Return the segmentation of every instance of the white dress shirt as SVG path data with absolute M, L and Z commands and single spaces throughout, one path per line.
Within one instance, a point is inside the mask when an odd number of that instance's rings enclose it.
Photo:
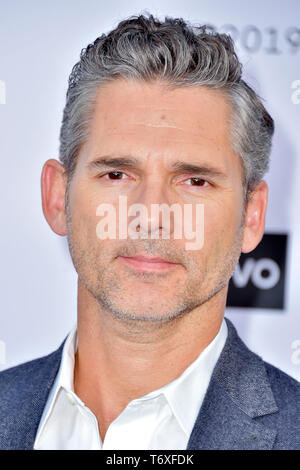
M 75 353 L 77 348 L 77 331 L 75 326 L 68 336 L 64 345 L 60 367 L 46 403 L 39 426 L 34 445 L 34 449 L 40 450 L 48 449 L 69 450 L 73 449 L 92 450 L 177 450 L 186 449 L 188 441 L 200 409 L 215 365 L 224 346 L 227 336 L 227 326 L 224 319 L 220 329 L 214 339 L 184 371 L 179 377 L 166 385 L 143 396 L 131 401 L 115 420 L 109 424 L 103 443 L 99 433 L 97 420 L 95 416 L 90 410 L 74 392 L 73 381 Z

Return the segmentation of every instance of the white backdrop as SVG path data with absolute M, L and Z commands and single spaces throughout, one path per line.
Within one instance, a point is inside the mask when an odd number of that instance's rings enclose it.
M 227 308 L 226 316 L 232 320 L 247 345 L 265 359 L 300 380 L 300 285 L 299 281 L 300 249 L 300 224 L 299 220 L 300 180 L 300 30 L 300 0 L 253 0 L 247 3 L 234 0 L 185 0 L 131 1 L 130 6 L 122 0 L 47 0 L 8 1 L 0 0 L 0 111 L 1 203 L 1 263 L 0 368 L 5 368 L 51 352 L 57 347 L 76 321 L 76 275 L 68 251 L 66 239 L 58 236 L 52 232 L 43 217 L 40 194 L 40 176 L 43 163 L 49 158 L 58 158 L 58 137 L 69 73 L 79 57 L 80 50 L 102 33 L 114 28 L 121 19 L 147 10 L 158 16 L 181 16 L 194 23 L 210 23 L 223 32 L 231 25 L 232 34 L 236 36 L 239 56 L 244 65 L 245 77 L 265 100 L 266 106 L 275 120 L 276 128 L 270 170 L 266 178 L 270 188 L 266 228 L 267 233 L 289 233 L 285 310 L 237 308 Z

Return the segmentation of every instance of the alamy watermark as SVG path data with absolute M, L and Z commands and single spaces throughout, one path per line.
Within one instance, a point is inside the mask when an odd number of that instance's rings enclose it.
M 300 104 L 300 80 L 294 80 L 291 85 L 291 88 L 295 91 L 293 91 L 291 96 L 291 100 L 293 104 Z
M 300 339 L 297 339 L 292 342 L 291 347 L 293 350 L 293 352 L 291 356 L 291 362 L 295 365 L 300 365 Z
M 4 81 L 2 80 L 0 80 L 0 104 L 6 104 L 6 86 Z
M 199 250 L 203 247 L 204 241 L 204 204 L 200 203 L 194 204 L 184 204 L 182 209 L 181 204 L 175 203 L 170 206 L 167 204 L 151 204 L 150 218 L 147 207 L 143 204 L 139 203 L 131 204 L 128 208 L 126 196 L 119 196 L 118 217 L 116 208 L 113 204 L 107 203 L 101 203 L 97 208 L 96 215 L 103 218 L 97 223 L 96 230 L 97 237 L 102 240 L 109 239 L 125 239 L 129 238 L 134 239 L 159 239 L 160 235 L 160 227 L 162 230 L 162 239 L 170 239 L 172 231 L 174 239 L 194 240 L 194 242 L 186 242 L 185 246 L 186 250 Z M 173 229 L 171 230 L 171 212 L 173 215 Z M 136 217 L 128 223 L 128 217 Z M 162 222 L 160 226 L 160 213 Z M 117 224 L 118 226 L 118 237 L 117 234 Z M 140 230 L 136 231 L 139 226 Z

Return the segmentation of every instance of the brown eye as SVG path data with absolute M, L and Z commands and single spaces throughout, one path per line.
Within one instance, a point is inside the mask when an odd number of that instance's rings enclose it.
M 105 175 L 105 176 L 109 177 L 108 179 L 114 180 L 118 180 L 122 179 L 122 175 L 124 174 L 123 172 L 115 171 L 114 172 L 110 172 Z
M 191 178 L 189 179 L 193 182 L 192 183 L 191 185 L 196 186 L 204 186 L 206 182 L 206 180 L 200 178 L 194 177 L 196 178 Z

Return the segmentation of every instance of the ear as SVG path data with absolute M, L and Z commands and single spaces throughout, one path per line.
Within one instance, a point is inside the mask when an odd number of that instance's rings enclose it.
M 265 220 L 268 198 L 268 187 L 267 183 L 263 179 L 256 187 L 251 193 L 251 198 L 248 202 L 245 211 L 244 233 L 242 249 L 242 253 L 248 253 L 255 249 L 261 240 L 264 232 L 265 226 Z
M 63 236 L 66 235 L 65 199 L 66 183 L 65 167 L 58 161 L 54 159 L 48 159 L 45 163 L 42 170 L 41 179 L 42 206 L 44 215 L 52 230 L 59 235 Z

